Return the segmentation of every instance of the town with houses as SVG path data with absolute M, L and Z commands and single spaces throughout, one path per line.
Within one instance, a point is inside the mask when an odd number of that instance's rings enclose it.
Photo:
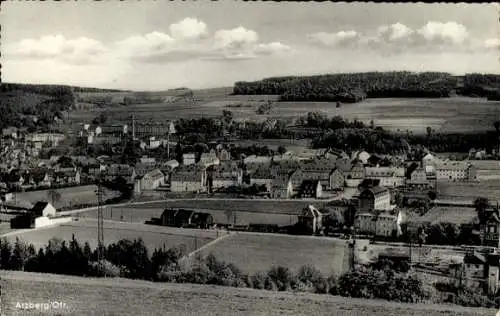
M 302 225 L 302 233 L 335 237 L 362 238 L 383 242 L 396 242 L 433 243 L 432 238 L 426 241 L 422 226 L 439 224 L 440 217 L 432 214 L 446 214 L 466 210 L 465 221 L 458 223 L 457 229 L 467 231 L 463 244 L 484 246 L 486 250 L 464 252 L 462 269 L 476 282 L 488 285 L 488 291 L 493 292 L 500 286 L 499 265 L 492 258 L 499 255 L 490 251 L 500 245 L 500 209 L 491 201 L 483 206 L 477 201 L 461 201 L 438 194 L 440 184 L 480 183 L 478 172 L 482 162 L 490 163 L 488 176 L 500 175 L 500 164 L 485 159 L 486 151 L 472 150 L 464 160 L 452 160 L 427 151 L 418 158 L 410 160 L 404 155 L 387 155 L 362 151 L 348 152 L 331 148 L 281 152 L 270 156 L 244 155 L 237 157 L 231 154 L 231 143 L 211 142 L 204 153 L 184 152 L 178 160 L 170 159 L 174 154 L 176 128 L 174 123 L 137 126 L 133 121 L 131 129 L 126 125 L 97 125 L 85 124 L 72 136 L 78 140 L 77 144 L 118 144 L 131 136 L 142 150 L 167 148 L 166 160 L 143 156 L 134 164 L 124 164 L 108 156 L 95 157 L 54 155 L 41 158 L 41 152 L 56 148 L 68 140 L 68 135 L 56 133 L 29 133 L 24 129 L 8 128 L 2 130 L 2 144 L 1 185 L 5 209 L 15 192 L 69 187 L 96 183 L 100 178 L 112 181 L 118 177 L 124 179 L 132 188 L 135 196 L 152 194 L 156 197 L 229 197 L 233 198 L 310 201 L 309 206 L 297 211 L 297 225 Z M 187 226 L 208 228 L 217 226 L 211 214 L 182 210 L 166 212 L 157 221 L 160 226 Z M 48 201 L 41 201 L 33 207 L 33 214 L 44 217 L 55 216 L 56 211 Z M 262 231 L 284 232 L 271 223 L 259 223 Z M 239 227 L 225 223 L 227 229 L 248 229 L 253 226 Z M 484 207 L 481 213 L 475 215 L 478 207 Z

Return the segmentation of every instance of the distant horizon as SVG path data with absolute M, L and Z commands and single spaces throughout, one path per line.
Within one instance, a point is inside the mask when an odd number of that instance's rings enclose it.
M 404 3 L 248 2 L 219 1 L 215 2 L 166 2 L 162 1 L 140 2 L 26 2 L 11 1 L 2 3 L 0 18 L 2 22 L 2 81 L 41 84 L 59 84 L 140 91 L 155 91 L 184 86 L 194 89 L 205 89 L 232 85 L 237 81 L 253 81 L 268 77 L 375 71 L 389 71 L 401 69 L 420 72 L 424 69 L 453 73 L 485 73 L 500 74 L 500 29 L 498 25 L 499 4 Z
M 238 80 L 229 85 L 214 86 L 200 87 L 178 86 L 167 87 L 163 89 L 132 89 L 116 87 L 112 87 L 85 85 L 77 85 L 61 83 L 24 82 L 2 82 L 5 84 L 20 84 L 43 85 L 59 85 L 83 88 L 109 90 L 115 90 L 135 92 L 158 92 L 179 89 L 200 90 L 204 90 L 228 88 L 233 88 L 236 82 L 249 82 L 258 81 L 271 78 L 290 77 L 296 77 L 319 76 L 324 75 L 347 74 L 351 74 L 375 72 L 379 72 L 383 73 L 390 72 L 400 72 L 423 73 L 435 72 L 442 73 L 447 73 L 453 76 L 462 76 L 470 74 L 492 75 L 496 75 L 500 76 L 500 73 L 477 72 L 457 73 L 430 70 L 420 71 L 398 70 L 379 71 L 375 70 L 366 70 L 368 71 L 344 72 L 339 72 L 317 73 L 298 75 L 293 74 L 264 77 L 259 79 L 251 80 Z

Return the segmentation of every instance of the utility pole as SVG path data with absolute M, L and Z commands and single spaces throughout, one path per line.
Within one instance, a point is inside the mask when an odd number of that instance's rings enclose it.
M 103 195 L 101 179 L 99 178 L 97 181 L 97 190 L 98 206 L 97 210 L 98 220 L 98 241 L 97 256 L 98 264 L 104 259 L 104 255 L 103 251 L 104 243 L 103 222 L 103 218 L 102 197 Z

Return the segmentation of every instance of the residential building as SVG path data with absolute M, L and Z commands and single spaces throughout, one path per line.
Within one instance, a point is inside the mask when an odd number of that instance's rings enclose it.
M 229 151 L 224 148 L 223 148 L 218 151 L 218 157 L 221 162 L 222 160 L 222 162 L 231 160 L 231 155 Z
M 308 205 L 308 206 L 304 208 L 302 212 L 298 217 L 298 222 L 302 224 L 306 228 L 310 230 L 313 235 L 320 234 L 323 230 L 323 220 L 325 215 L 312 205 Z
M 391 207 L 390 203 L 391 199 L 389 190 L 387 188 L 380 186 L 374 186 L 376 187 L 366 188 L 362 190 L 359 196 L 359 210 L 362 212 L 369 212 L 377 210 L 389 210 Z
M 161 186 L 165 184 L 165 176 L 159 169 L 155 169 L 145 174 L 140 180 L 140 186 L 141 190 L 154 190 Z
M 386 213 L 380 213 L 376 218 L 375 231 L 375 235 L 377 236 L 388 237 L 396 237 L 398 234 L 398 219 L 397 215 L 394 215 Z
M 299 197 L 304 198 L 320 198 L 322 195 L 322 186 L 319 180 L 303 180 L 300 186 L 299 192 Z
M 380 185 L 387 187 L 394 188 L 404 186 L 405 182 L 405 167 L 365 167 L 365 177 L 368 179 L 380 179 Z
M 376 230 L 376 218 L 374 214 L 370 212 L 360 212 L 355 215 L 354 226 L 356 230 L 357 233 L 366 234 L 371 234 L 369 235 L 375 234 Z
M 366 174 L 366 169 L 361 161 L 356 161 L 352 166 L 349 171 L 347 175 L 347 179 L 364 179 Z
M 56 183 L 62 185 L 75 185 L 80 184 L 81 180 L 80 176 L 80 172 L 77 170 L 71 169 L 73 170 L 57 171 L 54 174 L 54 183 Z
M 192 165 L 196 163 L 196 157 L 195 153 L 187 153 L 183 154 L 182 160 L 183 165 Z
M 157 169 L 156 163 L 146 162 L 138 162 L 140 163 L 136 163 L 134 167 L 135 168 L 136 174 L 138 177 L 142 177 L 148 173 L 156 169 Z
M 56 215 L 56 209 L 49 203 L 40 201 L 36 203 L 30 211 L 30 213 L 31 213 L 37 216 L 51 217 Z
M 189 166 L 182 165 L 172 171 L 170 178 L 170 187 L 172 192 L 199 192 L 205 190 L 206 178 L 206 170 L 195 165 L 187 165 Z
M 238 186 L 242 184 L 243 180 L 243 170 L 235 163 L 228 162 L 218 165 L 214 165 L 208 168 L 207 169 L 207 185 L 210 192 L 213 189 L 221 188 L 225 188 L 233 186 Z
M 34 134 L 30 134 L 26 135 L 25 140 L 26 142 L 35 143 L 49 143 L 54 147 L 56 146 L 62 141 L 66 138 L 64 134 L 56 133 L 32 133 Z
M 135 169 L 135 168 L 125 164 L 111 164 L 106 170 L 104 174 L 107 179 L 109 180 L 113 180 L 118 177 L 120 177 L 124 178 L 127 182 L 128 183 L 134 183 L 137 176 Z
M 345 185 L 345 178 L 344 174 L 340 168 L 336 167 L 330 172 L 329 177 L 329 182 L 328 189 L 331 190 L 336 191 L 343 190 L 343 189 Z
M 250 184 L 253 185 L 253 184 L 260 185 L 266 185 L 270 187 L 273 181 L 273 176 L 270 169 L 265 167 L 255 169 L 252 173 L 249 174 L 250 178 Z
M 209 153 L 202 153 L 201 155 L 199 164 L 200 164 L 205 167 L 207 167 L 220 164 L 220 160 L 215 153 L 216 152 L 211 152 Z
M 332 172 L 332 170 L 336 168 L 335 160 L 322 158 L 323 159 L 317 159 L 302 161 L 299 162 L 299 166 L 305 180 L 319 180 L 324 190 L 330 190 L 330 175 Z
M 95 135 L 98 136 L 112 136 L 120 139 L 124 137 L 127 134 L 128 130 L 128 126 L 125 124 L 109 124 L 111 125 L 107 125 L 97 126 L 95 129 Z
M 271 184 L 271 197 L 274 198 L 279 198 L 288 199 L 292 197 L 294 195 L 294 191 L 293 187 L 292 182 L 289 175 L 286 173 L 281 173 L 275 176 L 274 176 L 273 180 Z
M 451 162 L 446 162 L 440 163 L 435 166 L 437 181 L 472 181 L 477 180 L 477 168 L 470 164 L 470 163 L 458 161 Z

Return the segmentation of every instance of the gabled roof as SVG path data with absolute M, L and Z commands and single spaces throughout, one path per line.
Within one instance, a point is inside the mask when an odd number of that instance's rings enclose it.
M 30 211 L 31 211 L 31 213 L 39 215 L 43 214 L 43 210 L 47 208 L 50 204 L 51 203 L 40 201 L 38 202 L 35 203 L 35 204 Z
M 164 177 L 164 175 L 159 169 L 155 169 L 145 174 L 144 177 L 148 176 L 149 177 L 155 179 L 160 179 Z
M 371 187 L 363 189 L 360 195 L 367 194 L 365 193 L 369 192 L 374 195 L 381 193 L 388 192 L 388 189 L 382 186 L 378 186 L 380 185 L 372 187 Z

